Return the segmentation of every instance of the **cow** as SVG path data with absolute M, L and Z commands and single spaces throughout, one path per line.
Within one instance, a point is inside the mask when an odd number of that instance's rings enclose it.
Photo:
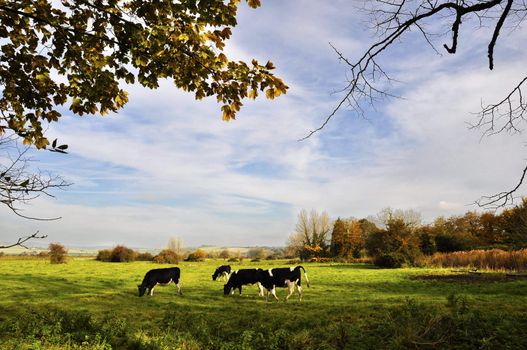
M 239 289 L 240 295 L 242 292 L 242 286 L 247 285 L 258 284 L 259 296 L 263 296 L 263 290 L 262 286 L 260 282 L 264 274 L 264 270 L 257 268 L 255 269 L 242 269 L 234 271 L 230 276 L 229 280 L 224 286 L 224 295 L 228 295 L 232 289 L 232 294 L 234 294 L 235 289 Z
M 180 284 L 180 269 L 177 267 L 172 267 L 170 268 L 152 269 L 146 273 L 142 283 L 138 285 L 139 297 L 143 296 L 148 288 L 148 293 L 151 297 L 153 294 L 153 289 L 157 284 L 166 285 L 172 282 L 176 284 L 179 294 L 182 295 Z
M 299 299 L 302 300 L 301 274 L 301 270 L 303 270 L 307 285 L 309 288 L 309 281 L 305 269 L 301 266 L 295 266 L 297 267 L 283 268 L 275 268 L 264 271 L 264 273 L 261 277 L 260 281 L 262 285 L 267 291 L 266 298 L 267 301 L 271 293 L 277 301 L 279 299 L 276 295 L 276 287 L 288 287 L 288 294 L 285 299 L 287 301 L 294 292 L 296 287 L 299 294 Z
M 217 279 L 222 278 L 224 278 L 226 282 L 227 281 L 231 272 L 231 266 L 229 265 L 222 265 L 217 268 L 212 276 L 212 280 L 216 281 Z

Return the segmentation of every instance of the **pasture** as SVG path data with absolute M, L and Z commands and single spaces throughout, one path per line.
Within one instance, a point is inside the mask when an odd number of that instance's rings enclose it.
M 147 262 L 107 263 L 79 257 L 63 265 L 51 265 L 48 260 L 2 258 L 0 262 L 0 348 L 5 349 L 379 349 L 432 348 L 449 349 L 512 349 L 527 348 L 527 279 L 506 278 L 502 275 L 490 272 L 465 278 L 446 269 L 409 268 L 405 269 L 379 269 L 365 264 L 326 264 L 304 263 L 312 286 L 308 289 L 303 280 L 304 300 L 300 302 L 296 293 L 287 303 L 283 301 L 287 289 L 278 289 L 279 302 L 258 298 L 256 286 L 246 286 L 242 295 L 223 296 L 223 282 L 212 281 L 211 275 L 222 260 L 209 260 L 198 263 L 180 262 L 182 297 L 176 294 L 175 284 L 155 287 L 153 297 L 137 297 L 137 286 L 149 269 L 168 266 Z M 235 268 L 288 266 L 285 261 L 264 261 L 255 263 L 230 263 Z

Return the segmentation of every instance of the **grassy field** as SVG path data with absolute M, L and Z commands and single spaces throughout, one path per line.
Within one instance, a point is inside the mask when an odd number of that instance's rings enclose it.
M 301 303 L 296 295 L 287 302 L 268 302 L 258 297 L 256 285 L 245 287 L 243 295 L 223 296 L 223 283 L 210 280 L 214 268 L 224 262 L 219 260 L 199 263 L 181 263 L 183 296 L 176 295 L 176 285 L 157 286 L 152 297 L 137 297 L 137 286 L 148 269 L 164 266 L 145 262 L 123 263 L 107 263 L 77 258 L 64 265 L 52 265 L 46 260 L 0 259 L 0 349 L 288 349 L 366 349 L 389 348 L 515 349 L 527 348 L 527 279 L 515 279 L 492 273 L 477 275 L 454 274 L 447 269 L 377 269 L 370 265 L 320 264 L 304 264 L 311 282 L 311 288 L 304 287 L 304 299 Z M 259 263 L 232 263 L 233 268 L 287 266 L 284 261 L 263 261 Z M 277 295 L 283 299 L 287 290 L 280 289 Z

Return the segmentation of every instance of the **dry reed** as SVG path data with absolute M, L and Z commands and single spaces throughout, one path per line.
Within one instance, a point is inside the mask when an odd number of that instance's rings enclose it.
M 512 251 L 506 251 L 498 249 L 480 250 L 464 251 L 448 253 L 436 253 L 432 256 L 424 257 L 422 263 L 424 266 L 449 268 L 458 267 L 476 268 L 482 270 L 504 270 L 520 272 L 527 271 L 527 249 Z

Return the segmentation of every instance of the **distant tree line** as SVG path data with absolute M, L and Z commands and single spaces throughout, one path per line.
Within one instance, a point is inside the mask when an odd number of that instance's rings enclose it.
M 399 210 L 385 209 L 375 217 L 346 219 L 338 218 L 332 224 L 327 213 L 318 214 L 314 209 L 308 214 L 306 210 L 300 211 L 295 232 L 289 238 L 287 245 L 288 255 L 305 260 L 313 260 L 336 259 L 348 261 L 368 257 L 378 266 L 397 267 L 404 265 L 418 265 L 421 257 L 439 252 L 443 253 L 481 249 L 490 249 L 515 250 L 527 247 L 527 197 L 520 204 L 504 210 L 500 213 L 488 212 L 478 213 L 471 210 L 460 216 L 438 217 L 430 224 L 422 224 L 420 214 L 411 210 Z
M 193 251 L 185 250 L 181 239 L 173 237 L 169 241 L 166 248 L 160 251 L 158 254 L 154 255 L 148 252 L 140 252 L 127 247 L 123 245 L 118 245 L 111 249 L 107 249 L 99 250 L 95 260 L 110 262 L 151 261 L 155 263 L 172 264 L 177 264 L 182 261 L 187 261 L 198 262 L 203 261 L 207 258 L 219 258 L 233 262 L 239 262 L 248 257 L 252 261 L 258 261 L 264 259 L 278 259 L 284 257 L 283 250 L 275 248 L 255 247 L 250 248 L 244 253 L 239 250 L 231 250 L 227 249 L 217 250 L 206 250 L 199 248 Z

